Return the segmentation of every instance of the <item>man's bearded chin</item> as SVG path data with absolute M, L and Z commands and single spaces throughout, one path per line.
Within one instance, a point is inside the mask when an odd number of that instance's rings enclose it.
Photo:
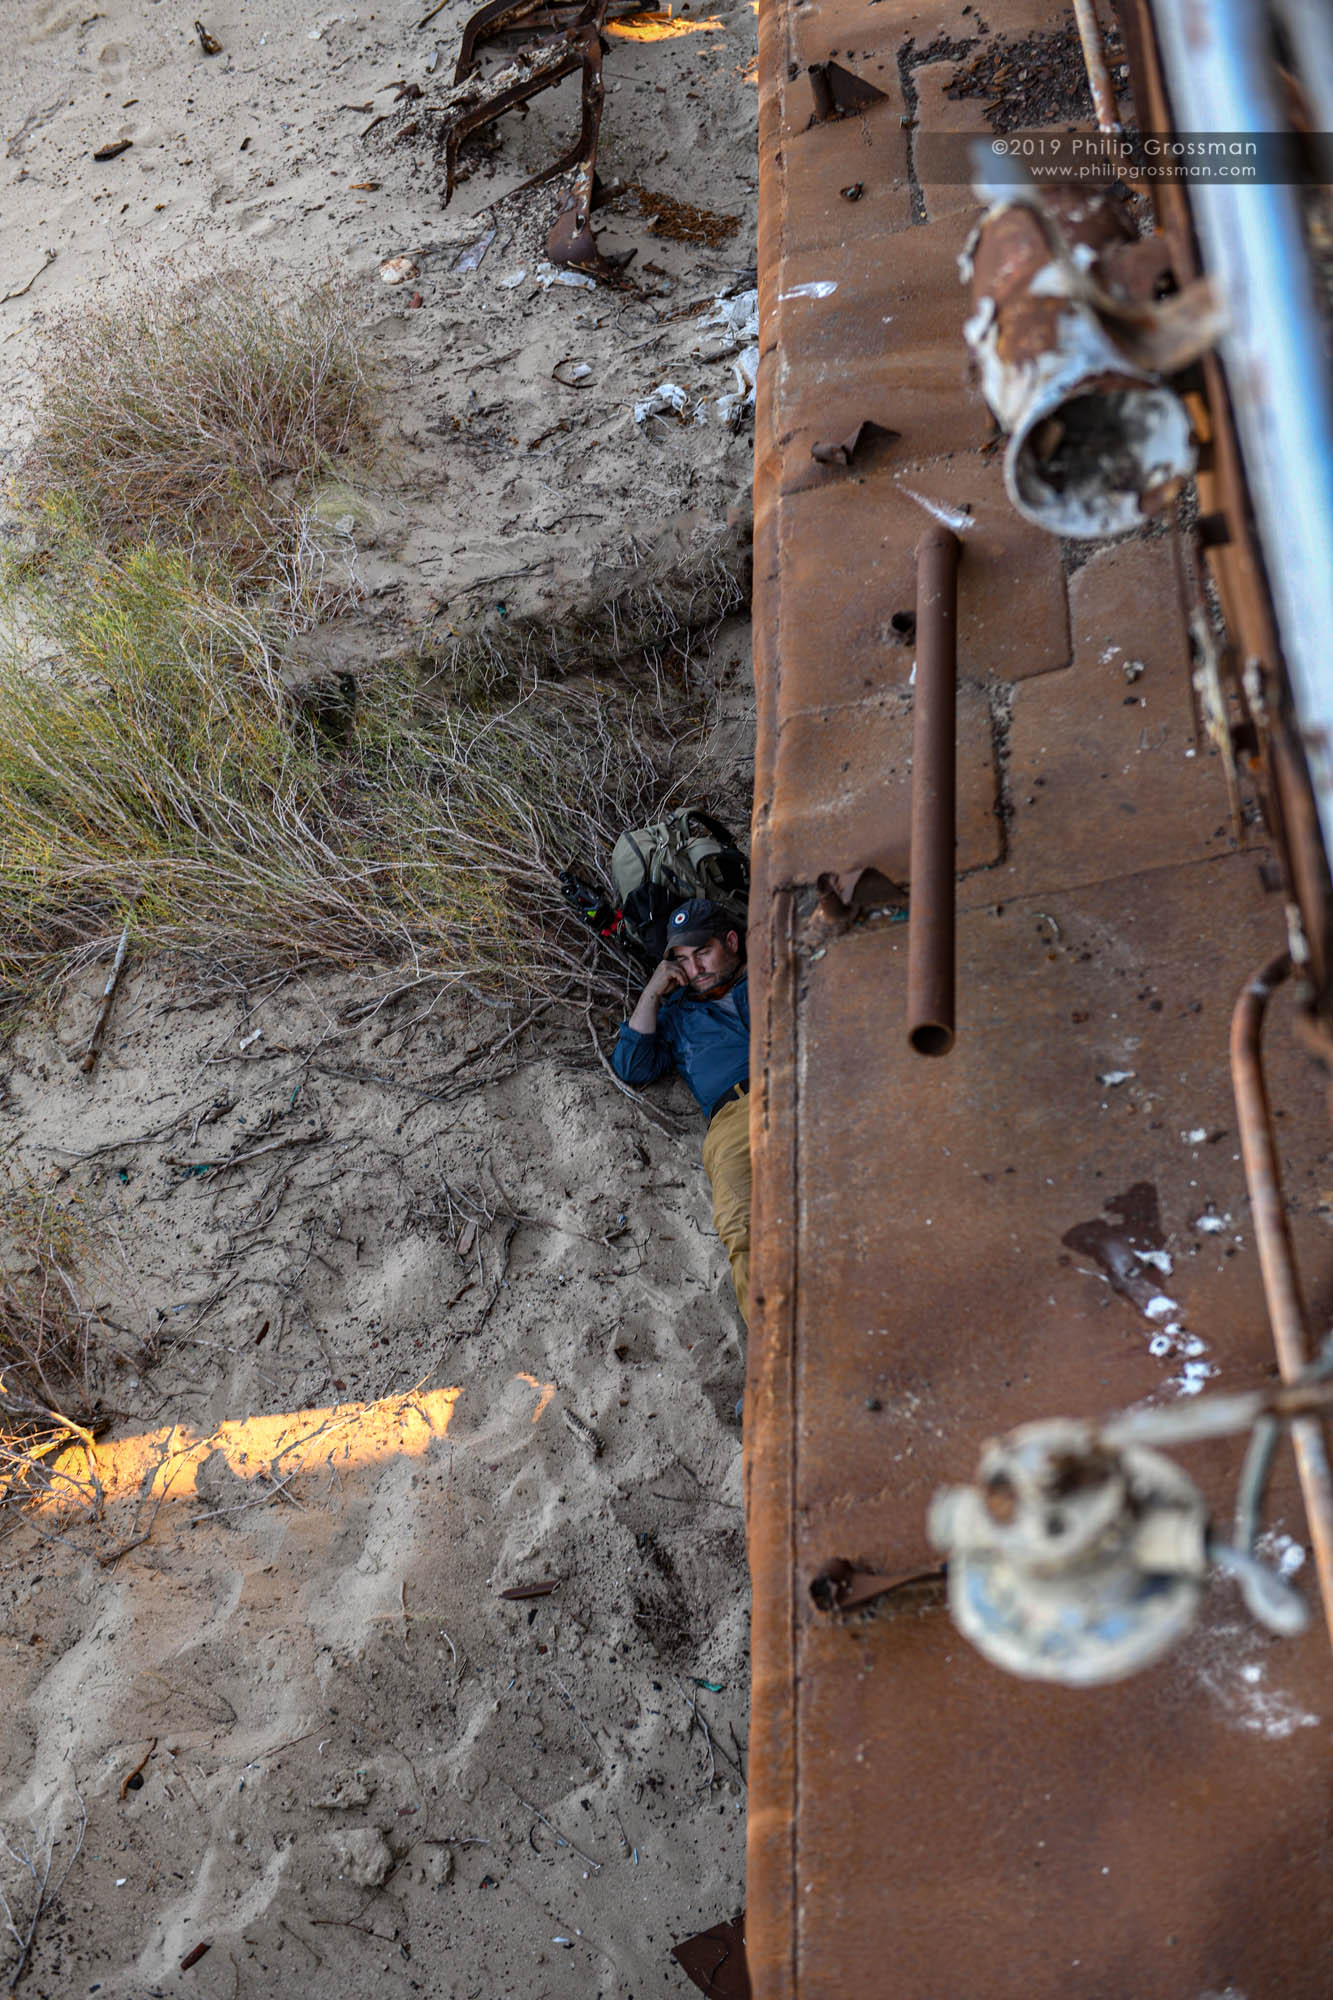
M 706 988 L 695 984 L 692 989 L 698 997 L 708 1000 L 722 997 L 737 980 L 741 967 L 738 957 L 729 969 L 719 975 Z

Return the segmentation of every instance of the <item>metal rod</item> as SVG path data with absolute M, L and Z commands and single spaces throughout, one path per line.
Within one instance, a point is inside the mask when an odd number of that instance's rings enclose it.
M 1085 65 L 1099 129 L 1102 133 L 1117 133 L 1121 130 L 1115 93 L 1106 60 L 1102 34 L 1094 0 L 1074 0 L 1074 8 Z
M 947 1054 L 954 1042 L 954 1007 L 956 720 L 956 573 L 959 543 L 952 531 L 938 524 L 926 532 L 917 548 L 916 646 L 908 965 L 908 1040 L 917 1053 L 933 1057 Z
M 1265 1011 L 1272 993 L 1292 972 L 1290 957 L 1284 953 L 1245 984 L 1233 1012 L 1230 1046 L 1232 1077 L 1246 1178 L 1266 1300 L 1280 1372 L 1284 1383 L 1295 1384 L 1305 1375 L 1309 1362 L 1307 1321 L 1295 1263 L 1262 1064 L 1261 1038 Z M 1296 1417 L 1291 1426 L 1295 1456 L 1311 1537 L 1326 1622 L 1333 1641 L 1333 1483 L 1321 1420 L 1315 1415 Z

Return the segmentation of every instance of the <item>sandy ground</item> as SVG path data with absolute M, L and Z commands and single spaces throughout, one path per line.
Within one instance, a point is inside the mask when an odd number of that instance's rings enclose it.
M 41 1516 L 0 1544 L 6 1730 L 0 1813 L 12 1849 L 0 1878 L 23 1934 L 37 1893 L 17 1854 L 52 1868 L 23 1992 L 211 1995 L 662 1996 L 690 1991 L 669 1945 L 737 1911 L 743 1898 L 747 1603 L 737 1423 L 744 1348 L 698 1160 L 700 1124 L 677 1086 L 658 1099 L 682 1129 L 666 1132 L 611 1087 L 582 1026 L 499 1044 L 509 1018 L 416 993 L 384 1004 L 360 982 L 299 974 L 246 990 L 226 973 L 131 967 L 97 1071 L 79 1069 L 101 982 L 92 974 L 4 1051 L 0 1142 L 77 1223 L 82 1297 L 99 1311 L 110 1433 L 98 1448 L 106 1518 Z M 231 4 L 203 16 L 223 53 L 207 58 L 180 8 L 125 0 L 94 14 L 50 0 L 10 0 L 3 31 L 0 292 L 33 286 L 0 306 L 0 448 L 21 446 L 44 331 L 91 296 L 226 260 L 262 260 L 281 280 L 337 264 L 362 284 L 367 341 L 384 383 L 384 454 L 357 501 L 356 558 L 368 615 L 389 635 L 563 601 L 598 565 L 671 529 L 711 532 L 749 490 L 749 427 L 633 418 L 633 399 L 669 379 L 706 404 L 735 385 L 689 308 L 743 282 L 753 257 L 753 10 L 741 0 L 653 40 L 612 39 L 601 168 L 739 223 L 714 249 L 658 238 L 632 195 L 608 217 L 607 247 L 638 245 L 642 290 L 614 292 L 538 282 L 554 190 L 500 199 L 572 136 L 575 82 L 507 122 L 446 211 L 432 152 L 356 136 L 407 81 L 447 74 L 466 7 L 451 4 L 423 33 L 401 3 L 361 12 Z M 744 627 L 717 651 L 742 797 L 747 785 Z M 396 254 L 414 259 L 419 278 L 391 291 L 377 267 Z M 106 164 L 92 150 L 126 136 L 134 145 Z M 477 268 L 454 266 L 494 226 Z

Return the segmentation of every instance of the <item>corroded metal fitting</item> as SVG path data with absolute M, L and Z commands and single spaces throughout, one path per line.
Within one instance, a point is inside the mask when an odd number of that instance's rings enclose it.
M 1133 232 L 1110 195 L 1073 188 L 1017 186 L 1002 190 L 960 260 L 961 275 L 971 283 L 973 310 L 963 332 L 980 369 L 982 391 L 997 420 L 1010 435 L 1004 465 L 1006 488 L 1015 508 L 1034 523 L 1064 537 L 1103 538 L 1136 528 L 1168 501 L 1193 471 L 1196 456 L 1185 404 L 1133 353 L 1139 331 L 1154 318 L 1153 307 L 1115 298 L 1107 259 L 1134 241 Z
M 1208 1568 L 1207 1509 L 1194 1483 L 1170 1459 L 1140 1446 L 1110 1450 L 1088 1424 L 1059 1419 L 1027 1425 L 985 1446 L 977 1486 L 941 1490 L 929 1511 L 930 1540 L 949 1556 L 949 1603 L 954 1621 L 967 1638 L 995 1664 L 1025 1677 L 1089 1686 L 1116 1680 L 1152 1662 L 1180 1638 L 1196 1617 Z

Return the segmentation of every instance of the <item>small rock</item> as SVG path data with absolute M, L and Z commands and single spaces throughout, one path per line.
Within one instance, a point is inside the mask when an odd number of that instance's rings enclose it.
M 382 1834 L 374 1828 L 368 1827 L 335 1832 L 326 1837 L 333 1854 L 335 1869 L 340 1876 L 361 1887 L 378 1888 L 386 1881 L 394 1866 L 394 1858 Z

